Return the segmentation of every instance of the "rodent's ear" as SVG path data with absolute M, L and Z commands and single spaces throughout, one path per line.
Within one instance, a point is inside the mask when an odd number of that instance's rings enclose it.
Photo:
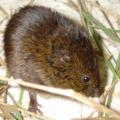
M 71 57 L 69 55 L 68 51 L 64 49 L 61 49 L 60 53 L 61 51 L 61 54 L 60 61 L 64 63 L 66 62 L 70 62 L 71 61 Z
M 70 62 L 71 60 L 70 56 L 66 55 L 63 55 L 60 59 L 61 62 L 65 63 L 66 62 Z

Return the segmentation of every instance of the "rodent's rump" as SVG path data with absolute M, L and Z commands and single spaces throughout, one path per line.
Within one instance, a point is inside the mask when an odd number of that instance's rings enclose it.
M 94 94 L 93 91 L 97 89 L 99 92 L 99 74 L 97 66 L 96 59 L 94 55 L 92 46 L 89 39 L 85 36 L 83 28 L 81 26 L 69 19 L 59 13 L 48 8 L 36 6 L 29 6 L 22 8 L 17 14 L 13 15 L 6 28 L 4 38 L 4 44 L 7 67 L 10 72 L 15 78 L 19 78 L 27 81 L 39 84 L 56 87 L 65 88 L 69 88 L 73 89 L 77 91 L 81 91 L 88 95 Z

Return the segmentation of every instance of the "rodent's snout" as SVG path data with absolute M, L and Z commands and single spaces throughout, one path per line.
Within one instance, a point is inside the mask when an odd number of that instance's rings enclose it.
M 85 85 L 83 91 L 82 89 L 83 93 L 87 96 L 98 97 L 100 96 L 100 92 L 99 88 L 92 88 L 92 86 L 88 84 L 89 85 Z
M 99 96 L 97 91 L 95 91 L 92 89 L 88 87 L 87 89 L 83 90 L 83 93 L 87 96 L 98 97 Z
M 101 93 L 100 94 L 100 89 L 98 88 L 94 88 L 92 92 L 94 94 L 91 96 L 95 97 L 99 97 Z
M 92 89 L 88 87 L 89 88 L 84 89 L 83 92 L 86 96 L 92 96 Z

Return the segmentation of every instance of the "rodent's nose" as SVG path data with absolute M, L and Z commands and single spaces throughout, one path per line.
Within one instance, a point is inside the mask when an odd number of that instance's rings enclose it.
M 98 88 L 94 88 L 92 92 L 93 92 L 93 97 L 99 97 L 100 95 L 100 89 Z
M 92 90 L 92 88 L 88 86 L 85 86 L 83 92 L 86 96 L 92 96 L 93 95 Z
M 86 96 L 99 97 L 100 96 L 100 92 L 99 88 L 92 88 L 92 85 L 91 88 L 88 84 L 87 86 L 84 86 L 83 92 Z

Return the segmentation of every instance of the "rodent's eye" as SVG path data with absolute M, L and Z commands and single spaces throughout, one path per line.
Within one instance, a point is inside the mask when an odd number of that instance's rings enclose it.
M 83 82 L 87 83 L 88 82 L 90 81 L 90 77 L 88 76 L 83 76 Z

